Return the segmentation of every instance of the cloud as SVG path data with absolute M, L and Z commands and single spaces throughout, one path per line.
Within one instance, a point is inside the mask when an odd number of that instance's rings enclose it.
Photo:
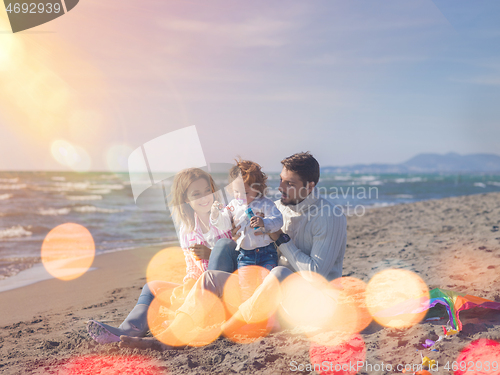
M 369 56 L 344 56 L 340 55 L 325 55 L 316 57 L 303 61 L 304 64 L 319 65 L 350 65 L 354 64 L 365 65 L 379 65 L 402 64 L 408 64 L 424 62 L 430 58 L 428 56 L 420 55 L 422 56 L 414 55 L 382 55 L 367 57 Z
M 204 39 L 209 39 L 216 44 L 240 48 L 259 47 L 279 47 L 293 42 L 289 37 L 289 33 L 297 28 L 298 24 L 285 20 L 274 19 L 263 17 L 254 17 L 240 22 L 231 22 L 219 23 L 188 19 L 174 19 L 162 18 L 157 21 L 159 27 L 164 30 L 186 34 L 194 34 Z

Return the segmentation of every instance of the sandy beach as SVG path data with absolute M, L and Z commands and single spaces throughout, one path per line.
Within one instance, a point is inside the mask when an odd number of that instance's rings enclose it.
M 160 248 L 152 247 L 97 256 L 92 267 L 97 268 L 72 281 L 48 280 L 20 288 L 0 293 L 0 372 L 7 374 L 115 374 L 227 374 L 231 373 L 274 374 L 296 373 L 299 364 L 310 364 L 311 342 L 307 337 L 291 330 L 275 333 L 249 344 L 236 344 L 222 337 L 205 347 L 160 352 L 123 349 L 116 344 L 98 345 L 91 340 L 85 329 L 86 320 L 95 319 L 118 325 L 134 305 L 146 280 L 145 270 L 151 258 Z M 442 199 L 371 209 L 363 216 L 348 217 L 348 236 L 343 275 L 358 278 L 367 284 L 377 272 L 390 268 L 409 269 L 421 277 L 430 289 L 443 288 L 500 302 L 500 192 Z M 437 361 L 441 366 L 456 361 L 461 350 L 477 339 L 500 340 L 500 311 L 476 308 L 461 313 L 462 331 L 439 342 L 433 348 L 439 351 L 422 350 L 421 344 L 427 339 L 437 339 L 446 320 L 423 321 L 407 329 L 385 328 L 373 322 L 359 334 L 366 347 L 366 363 L 412 364 L 421 363 L 421 354 Z M 185 270 L 182 252 L 173 248 L 170 265 L 171 281 L 181 282 Z M 384 374 L 398 372 L 363 368 L 359 374 Z M 300 373 L 318 373 L 306 369 Z M 438 373 L 453 373 L 442 369 Z

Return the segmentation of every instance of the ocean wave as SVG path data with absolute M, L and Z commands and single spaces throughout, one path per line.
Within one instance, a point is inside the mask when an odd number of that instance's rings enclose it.
M 94 184 L 87 187 L 90 189 L 105 189 L 116 190 L 120 190 L 124 189 L 124 185 L 120 184 Z
M 82 213 L 97 213 L 95 212 L 102 213 L 112 213 L 123 212 L 123 210 L 119 209 L 109 209 L 97 207 L 89 205 L 88 206 L 84 206 L 74 207 L 73 210 L 74 211 Z
M 55 185 L 49 186 L 40 186 L 34 187 L 34 190 L 52 192 L 62 192 L 79 191 L 86 190 L 87 188 L 90 184 L 87 182 L 82 183 L 62 182 L 57 182 L 53 184 Z
M 399 194 L 395 196 L 395 198 L 400 199 L 412 199 L 413 197 L 413 195 L 407 194 Z
M 25 189 L 27 186 L 27 184 L 11 184 L 9 185 L 0 185 L 0 190 L 16 190 Z
M 90 182 L 58 182 L 53 184 L 55 185 L 55 186 L 62 189 L 67 189 L 67 191 L 74 190 L 85 190 L 90 186 Z
M 74 201 L 79 201 L 98 200 L 102 200 L 103 197 L 100 195 L 88 195 L 80 196 L 72 195 L 68 195 L 67 197 L 66 195 L 66 199 Z
M 396 178 L 394 181 L 394 182 L 399 183 L 405 183 L 410 182 L 410 183 L 414 182 L 418 182 L 425 181 L 425 179 L 423 179 L 420 177 L 413 177 L 409 178 Z
M 38 212 L 39 215 L 48 216 L 55 216 L 66 215 L 72 210 L 69 208 L 62 208 L 58 209 L 52 208 L 49 208 L 45 209 L 39 209 Z
M 374 180 L 376 181 L 371 181 L 367 184 L 372 185 L 378 186 L 379 185 L 383 185 L 383 182 L 379 180 Z
M 357 179 L 361 181 L 373 181 L 377 179 L 377 177 L 372 175 L 367 175 L 369 176 L 361 176 L 358 178 Z
M 396 203 L 394 202 L 376 202 L 366 207 L 367 208 L 375 208 L 386 207 L 396 205 Z
M 66 181 L 66 178 L 61 176 L 55 176 L 50 178 L 54 181 Z
M 12 194 L 0 194 L 0 200 L 5 200 L 9 199 L 14 195 Z
M 90 192 L 94 194 L 105 195 L 111 193 L 112 190 L 110 189 L 101 189 L 97 190 L 93 190 Z
M 500 182 L 493 181 L 489 181 L 488 183 L 489 185 L 498 186 L 500 187 Z
M 15 275 L 24 270 L 31 268 L 35 264 L 40 262 L 40 257 L 26 257 L 22 258 L 18 257 L 13 257 L 11 258 L 1 258 L 0 261 L 1 266 L 0 267 L 0 280 L 3 280 L 7 278 Z
M 19 180 L 19 178 L 0 178 L 0 183 L 12 183 L 14 184 L 18 182 Z
M 18 225 L 13 227 L 5 229 L 0 230 L 0 239 L 5 238 L 9 238 L 27 236 L 31 236 L 32 234 L 33 233 L 25 229 L 22 226 Z
M 480 182 L 476 182 L 475 184 L 474 182 L 474 186 L 484 188 L 486 188 L 486 185 L 485 184 Z

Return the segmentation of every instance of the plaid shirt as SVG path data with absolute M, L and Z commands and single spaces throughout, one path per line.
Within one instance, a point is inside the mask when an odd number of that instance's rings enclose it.
M 186 275 L 183 280 L 183 282 L 190 278 L 197 280 L 203 272 L 207 270 L 208 264 L 208 260 L 203 259 L 197 260 L 189 247 L 195 244 L 202 244 L 210 248 L 203 235 L 198 216 L 195 213 L 195 227 L 193 231 L 187 232 L 182 225 L 179 233 L 180 243 L 184 253 L 186 265 Z M 230 230 L 226 231 L 220 230 L 211 224 L 211 228 L 214 232 L 216 241 L 222 238 L 232 238 Z

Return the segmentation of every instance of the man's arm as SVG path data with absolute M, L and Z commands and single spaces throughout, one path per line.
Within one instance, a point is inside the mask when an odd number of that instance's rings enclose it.
M 279 231 L 283 224 L 283 218 L 281 213 L 274 203 L 270 200 L 267 200 L 263 206 L 264 216 L 263 220 L 264 224 L 264 229 L 266 233 Z
M 332 215 L 325 217 L 318 218 L 323 220 L 316 221 L 312 226 L 313 243 L 310 255 L 305 254 L 302 250 L 296 247 L 294 243 L 290 241 L 279 246 L 279 249 L 286 258 L 295 271 L 308 271 L 318 273 L 325 277 L 332 271 L 339 256 L 342 256 L 345 251 L 346 225 L 346 219 L 344 215 L 338 216 Z M 272 239 L 277 238 L 273 233 Z

